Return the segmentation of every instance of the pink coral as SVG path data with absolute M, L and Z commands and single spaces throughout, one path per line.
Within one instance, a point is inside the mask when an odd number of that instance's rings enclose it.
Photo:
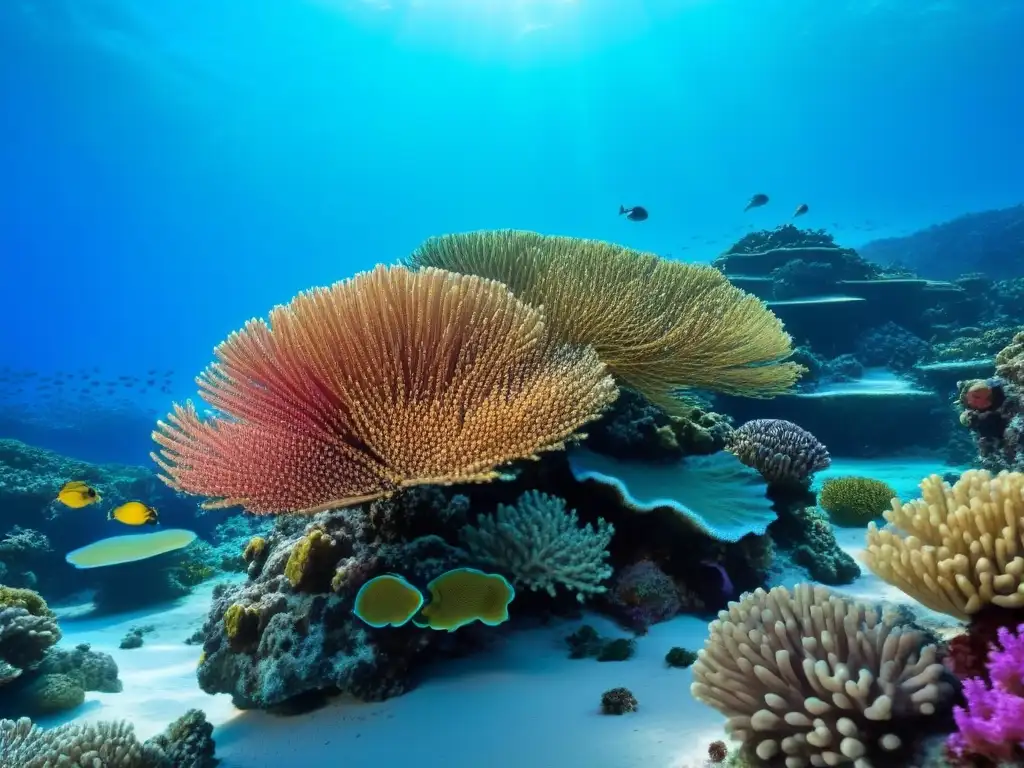
M 998 760 L 1018 759 L 1024 755 L 1024 623 L 1013 634 L 1008 628 L 1001 628 L 998 633 L 999 644 L 989 651 L 987 671 L 992 683 L 990 688 L 982 678 L 975 678 L 965 681 L 963 689 L 967 707 L 954 707 L 954 718 L 959 732 L 951 736 L 948 743 L 950 751 L 957 757 L 974 756 Z

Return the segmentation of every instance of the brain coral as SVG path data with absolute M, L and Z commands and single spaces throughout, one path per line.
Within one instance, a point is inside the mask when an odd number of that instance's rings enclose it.
M 966 620 L 989 604 L 1015 610 L 1024 607 L 1024 472 L 1002 472 L 994 476 L 989 471 L 969 470 L 951 487 L 935 474 L 921 482 L 921 498 L 904 504 L 896 503 L 884 516 L 890 526 L 880 530 L 873 522 L 868 526 L 865 562 L 880 577 L 931 609 Z
M 758 470 L 768 483 L 807 485 L 815 472 L 830 467 L 830 456 L 824 445 L 808 431 L 791 422 L 780 419 L 757 419 L 746 423 L 730 435 L 727 448 L 746 465 Z
M 351 505 L 416 485 L 484 481 L 497 477 L 496 466 L 557 448 L 613 401 L 618 391 L 591 347 L 562 344 L 551 337 L 540 312 L 517 300 L 505 286 L 489 280 L 431 269 L 415 273 L 400 267 L 380 267 L 332 286 L 299 294 L 290 304 L 272 309 L 269 323 L 254 319 L 216 348 L 217 360 L 199 378 L 202 395 L 221 414 L 203 421 L 192 404 L 178 406 L 153 434 L 161 453 L 153 456 L 171 488 L 214 498 L 207 506 L 240 505 L 255 513 L 307 512 Z
M 409 260 L 413 266 L 442 268 L 502 281 L 523 301 L 543 307 L 554 334 L 565 341 L 592 345 L 620 382 L 642 393 L 649 400 L 674 413 L 684 408 L 676 395 L 681 388 L 697 388 L 755 397 L 769 397 L 789 390 L 804 370 L 795 363 L 782 361 L 791 354 L 791 340 L 779 320 L 759 299 L 735 287 L 715 268 L 664 259 L 604 242 L 504 230 L 447 235 L 426 240 Z
M 909 748 L 907 729 L 918 720 L 948 711 L 954 695 L 935 648 L 918 630 L 898 624 L 895 614 L 879 615 L 877 610 L 830 593 L 826 588 L 800 584 L 791 593 L 783 587 L 760 589 L 729 605 L 709 627 L 710 634 L 693 667 L 692 695 L 727 716 L 726 730 L 754 757 L 790 768 L 849 765 L 856 768 L 912 764 L 897 758 Z
M 870 478 L 855 476 L 829 478 L 823 485 L 819 495 L 819 504 L 829 514 L 832 521 L 840 526 L 857 527 L 864 526 L 890 508 L 892 501 L 897 495 L 894 489 L 885 482 Z

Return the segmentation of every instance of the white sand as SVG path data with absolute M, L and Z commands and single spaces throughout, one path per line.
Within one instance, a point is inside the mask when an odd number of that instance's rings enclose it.
M 87 694 L 87 704 L 75 713 L 75 720 L 129 719 L 141 737 L 150 737 L 192 706 L 204 709 L 213 724 L 223 768 L 275 768 L 286 766 L 442 765 L 446 768 L 562 768 L 569 765 L 603 768 L 698 768 L 704 765 L 708 742 L 722 737 L 723 716 L 690 698 L 691 670 L 668 669 L 662 659 L 672 645 L 698 649 L 706 637 L 706 620 L 685 616 L 653 627 L 650 634 L 637 639 L 637 655 L 626 663 L 568 659 L 563 638 L 583 622 L 568 622 L 532 630 L 498 631 L 494 647 L 473 657 L 436 666 L 414 691 L 383 703 L 365 704 L 341 699 L 320 710 L 291 718 L 235 710 L 226 695 L 209 696 L 199 691 L 194 674 L 200 648 L 182 642 L 203 622 L 213 586 L 206 584 L 187 599 L 161 610 L 102 619 L 66 620 L 64 645 L 86 642 L 115 656 L 125 690 L 118 694 Z M 863 474 L 888 481 L 905 499 L 916 494 L 916 484 L 926 474 L 954 469 L 921 459 L 886 462 L 835 459 L 831 469 L 819 475 Z M 629 688 L 639 700 L 640 711 L 619 717 L 598 714 L 601 692 L 620 685 Z M 903 595 L 867 573 L 842 592 L 867 600 L 905 602 Z M 120 650 L 117 645 L 129 626 L 148 623 L 157 627 L 140 649 Z M 863 546 L 864 530 L 839 529 L 840 544 L 857 558 Z M 607 637 L 628 636 L 602 617 L 586 619 Z

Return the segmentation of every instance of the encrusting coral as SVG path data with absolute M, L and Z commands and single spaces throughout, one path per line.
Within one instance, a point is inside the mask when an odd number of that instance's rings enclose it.
M 760 589 L 729 605 L 709 627 L 710 634 L 693 667 L 692 695 L 727 716 L 726 731 L 743 746 L 747 756 L 793 768 L 848 765 L 858 768 L 910 764 L 910 760 L 890 762 L 913 751 L 917 726 L 927 727 L 929 719 L 947 712 L 953 703 L 954 687 L 948 682 L 935 645 L 929 643 L 924 633 L 902 623 L 896 614 L 880 615 L 878 610 L 832 594 L 826 588 L 800 584 L 790 593 L 786 588 Z
M 480 517 L 476 524 L 464 527 L 459 534 L 473 562 L 497 568 L 509 574 L 513 584 L 555 596 L 557 586 L 564 586 L 575 593 L 581 603 L 589 595 L 603 593 L 607 588 L 600 583 L 612 575 L 612 568 L 605 562 L 608 557 L 607 549 L 614 531 L 613 526 L 598 518 L 596 530 L 592 524 L 580 527 L 575 510 L 568 511 L 563 499 L 536 491 L 529 491 L 521 495 L 514 506 L 499 505 L 495 514 Z
M 508 230 L 445 235 L 429 239 L 408 260 L 414 267 L 436 267 L 498 280 L 509 286 L 516 296 L 534 306 L 542 307 L 554 334 L 563 341 L 592 345 L 619 382 L 642 393 L 647 399 L 673 413 L 686 407 L 676 395 L 683 388 L 704 389 L 754 397 L 769 397 L 790 390 L 804 369 L 785 360 L 791 353 L 791 339 L 776 316 L 759 299 L 733 286 L 721 272 L 709 266 L 673 261 L 604 242 Z
M 617 388 L 592 348 L 563 343 L 550 333 L 542 313 L 517 299 L 501 283 L 434 269 L 412 272 L 403 267 L 380 267 L 329 287 L 311 290 L 270 311 L 270 323 L 254 319 L 216 348 L 217 360 L 198 378 L 202 395 L 222 415 L 202 420 L 192 404 L 178 405 L 152 435 L 162 450 L 153 456 L 166 483 L 177 490 L 209 497 L 208 508 L 239 505 L 255 513 L 314 512 L 387 496 L 410 486 L 480 482 L 498 478 L 498 466 L 560 447 L 616 398 Z
M 319 513 L 309 519 L 281 515 L 267 540 L 262 567 L 242 583 L 215 586 L 213 604 L 202 631 L 203 653 L 198 670 L 199 686 L 208 693 L 229 693 L 240 708 L 269 708 L 319 693 L 343 692 L 364 700 L 380 700 L 406 691 L 425 653 L 451 634 L 410 626 L 373 630 L 352 612 L 359 589 L 377 574 L 402 573 L 412 584 L 425 585 L 445 573 L 468 564 L 466 553 L 431 534 L 408 541 L 382 541 L 367 508 L 375 508 L 378 521 L 389 516 L 378 507 L 392 505 L 407 511 L 410 517 L 435 511 L 433 494 L 411 494 L 354 508 Z M 284 573 L 294 551 L 313 530 L 334 543 L 324 550 L 332 555 L 316 578 L 296 589 Z M 421 513 L 409 510 L 410 499 L 421 497 L 426 508 Z
M 897 495 L 894 489 L 886 483 L 872 478 L 855 476 L 829 478 L 823 483 L 818 499 L 820 505 L 829 515 L 834 524 L 845 527 L 864 527 L 869 522 L 879 517 L 891 507 L 892 501 Z
M 815 472 L 828 468 L 831 462 L 827 449 L 814 435 L 791 422 L 780 419 L 758 419 L 747 422 L 732 432 L 728 440 L 727 449 L 739 458 L 744 464 L 758 470 L 770 484 L 807 486 Z
M 877 575 L 931 609 L 965 620 L 990 605 L 1006 609 L 1024 608 L 1024 473 L 1003 472 L 994 476 L 986 470 L 969 470 L 951 487 L 935 474 L 921 482 L 921 498 L 902 505 L 896 500 L 884 516 L 889 525 L 881 530 L 873 522 L 868 526 L 865 562 Z

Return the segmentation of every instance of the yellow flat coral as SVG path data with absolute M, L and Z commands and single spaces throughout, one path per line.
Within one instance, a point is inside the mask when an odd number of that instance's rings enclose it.
M 369 625 L 378 628 L 389 626 L 402 627 L 418 612 L 423 604 L 422 593 L 399 575 L 385 574 L 370 580 L 361 587 L 356 596 L 353 610 L 356 616 Z
M 502 575 L 488 574 L 472 568 L 458 568 L 445 573 L 427 584 L 432 600 L 420 611 L 423 621 L 413 620 L 417 626 L 452 632 L 465 625 L 478 620 L 487 625 L 495 626 L 508 620 L 508 606 L 515 597 L 515 589 Z

